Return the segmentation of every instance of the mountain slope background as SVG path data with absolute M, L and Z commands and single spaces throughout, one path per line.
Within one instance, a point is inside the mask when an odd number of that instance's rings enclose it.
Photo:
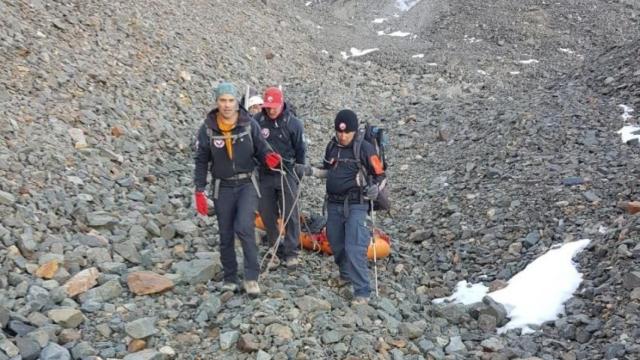
M 163 358 L 314 359 L 318 358 L 477 359 L 634 359 L 640 351 L 639 287 L 640 221 L 617 204 L 638 198 L 638 145 L 622 143 L 616 131 L 626 124 L 637 124 L 640 110 L 640 2 L 631 0 L 611 1 L 420 1 L 404 12 L 392 0 L 280 1 L 88 1 L 0 1 L 0 300 L 0 358 L 52 358 L 60 343 L 76 358 Z M 261 282 L 266 294 L 258 299 L 220 293 L 220 283 L 206 278 L 218 274 L 216 221 L 196 218 L 192 203 L 192 164 L 190 143 L 205 114 L 213 106 L 212 89 L 220 79 L 253 86 L 282 85 L 286 96 L 297 108 L 310 141 L 310 162 L 319 163 L 337 111 L 347 106 L 364 119 L 384 125 L 391 134 L 390 160 L 395 209 L 375 219 L 393 238 L 393 255 L 378 262 L 380 294 L 369 307 L 349 308 L 347 291 L 326 285 L 335 270 L 331 258 L 305 252 L 300 270 L 270 272 Z M 448 295 L 461 279 L 498 287 L 556 243 L 591 238 L 591 246 L 576 258 L 585 280 L 559 320 L 541 325 L 534 334 L 494 333 L 504 318 L 499 312 L 460 305 L 434 306 L 430 300 Z M 127 275 L 143 269 L 163 274 L 177 282 L 174 289 L 159 295 L 135 296 L 127 286 Z M 60 286 L 76 273 L 92 267 L 99 269 L 98 288 L 73 298 Z M 302 209 L 320 213 L 323 186 L 317 179 L 303 179 Z M 42 279 L 36 270 L 54 260 L 59 266 L 51 280 Z M 88 145 L 77 150 L 69 130 L 81 129 Z M 343 59 L 352 49 L 379 49 L 364 56 Z M 143 339 L 148 352 L 135 354 L 134 337 Z M 77 309 L 62 320 L 51 309 Z M 622 104 L 636 110 L 623 120 Z M 408 32 L 404 38 L 377 33 Z

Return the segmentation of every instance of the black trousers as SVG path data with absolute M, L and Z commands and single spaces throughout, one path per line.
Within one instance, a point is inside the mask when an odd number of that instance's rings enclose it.
M 298 256 L 299 248 L 300 222 L 299 214 L 297 205 L 293 206 L 298 189 L 298 184 L 292 175 L 287 174 L 285 184 L 281 184 L 281 174 L 266 174 L 262 173 L 260 176 L 260 187 L 261 197 L 259 202 L 260 213 L 267 231 L 267 236 L 270 244 L 273 245 L 278 237 L 279 233 L 277 221 L 278 217 L 282 216 L 284 222 L 293 207 L 293 213 L 285 228 L 286 234 L 282 240 L 278 249 L 278 257 L 284 260 Z M 284 192 L 284 210 L 283 212 L 282 196 Z
M 244 280 L 257 280 L 259 274 L 258 251 L 255 239 L 255 214 L 258 204 L 258 198 L 255 186 L 250 182 L 231 186 L 220 185 L 218 197 L 214 202 L 219 229 L 221 262 L 223 267 L 224 281 L 237 283 L 238 279 L 235 246 L 235 235 L 240 240 L 244 256 Z

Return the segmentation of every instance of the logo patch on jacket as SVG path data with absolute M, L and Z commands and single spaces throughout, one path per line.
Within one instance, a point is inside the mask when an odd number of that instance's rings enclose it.
M 224 145 L 224 140 L 219 139 L 215 139 L 213 143 L 216 148 L 222 148 Z
M 264 138 L 268 138 L 270 135 L 270 130 L 267 128 L 263 128 L 261 131 L 262 135 Z

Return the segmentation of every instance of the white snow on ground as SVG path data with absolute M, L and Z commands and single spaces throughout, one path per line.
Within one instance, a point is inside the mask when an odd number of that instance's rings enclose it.
M 428 66 L 432 66 L 433 67 L 437 66 L 437 63 L 427 63 Z
M 424 54 L 421 53 L 419 54 L 412 55 L 412 58 L 424 58 Z
M 480 42 L 483 40 L 473 37 L 469 37 L 466 35 L 465 34 L 463 40 L 466 42 L 471 43 L 475 43 Z
M 527 64 L 538 63 L 539 63 L 539 61 L 535 59 L 530 59 L 526 60 L 522 60 L 518 61 L 519 63 L 527 65 Z
M 503 327 L 497 330 L 499 334 L 515 328 L 523 328 L 530 324 L 537 324 L 556 319 L 558 314 L 564 313 L 563 303 L 570 299 L 582 280 L 582 275 L 578 272 L 572 259 L 577 254 L 589 244 L 590 240 L 585 239 L 568 243 L 551 250 L 531 263 L 523 270 L 510 279 L 507 287 L 487 295 L 504 305 L 511 320 Z
M 623 112 L 623 113 L 621 116 L 624 122 L 625 121 L 626 121 L 632 117 L 631 113 L 634 112 L 634 109 L 626 105 L 622 104 L 618 105 L 618 107 L 622 108 Z
M 578 287 L 582 279 L 582 275 L 576 269 L 572 259 L 577 254 L 589 244 L 590 240 L 584 239 L 568 243 L 550 250 L 545 254 L 532 262 L 523 270 L 510 279 L 507 287 L 488 294 L 485 286 L 481 284 L 475 284 L 469 285 L 465 280 L 457 284 L 455 293 L 448 298 L 434 299 L 433 303 L 441 303 L 445 301 L 453 301 L 468 304 L 480 302 L 486 294 L 505 306 L 511 321 L 497 331 L 502 333 L 515 328 L 522 328 L 524 333 L 532 331 L 527 325 L 538 324 L 556 319 L 558 314 L 564 311 L 563 305 L 572 295 Z
M 372 22 L 378 24 L 380 24 L 388 20 L 386 19 L 388 18 L 377 18 L 372 21 Z
M 574 54 L 574 51 L 566 48 L 559 48 L 558 50 L 561 52 L 569 54 Z
M 409 10 L 421 1 L 422 0 L 396 0 L 396 7 L 401 11 L 407 11 Z
M 397 31 L 390 33 L 386 33 L 383 31 L 379 31 L 378 30 L 377 35 L 382 36 L 387 35 L 385 36 L 400 37 L 405 37 L 411 35 L 411 33 L 399 31 Z
M 469 284 L 464 280 L 459 282 L 456 286 L 456 291 L 451 296 L 444 298 L 434 299 L 433 303 L 439 304 L 445 302 L 445 301 L 463 303 L 461 304 L 467 305 L 482 301 L 481 300 L 487 293 L 489 288 L 481 284 Z
M 509 74 L 512 75 L 516 75 L 520 74 L 520 71 L 510 71 Z
M 360 50 L 356 48 L 352 47 L 350 50 L 351 55 L 348 55 L 347 52 L 341 52 L 342 57 L 346 60 L 347 59 L 351 57 L 357 57 L 365 55 L 375 51 L 377 51 L 380 49 L 376 48 L 368 49 L 364 50 Z
M 621 134 L 623 144 L 634 139 L 638 139 L 640 142 L 640 127 L 634 126 L 632 126 L 628 125 L 630 126 L 625 126 L 616 133 Z

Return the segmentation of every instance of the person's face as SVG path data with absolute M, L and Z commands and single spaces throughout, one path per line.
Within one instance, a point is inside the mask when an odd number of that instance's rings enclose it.
M 237 102 L 234 96 L 227 94 L 225 94 L 218 97 L 216 101 L 219 112 L 225 119 L 232 119 L 235 114 L 237 110 Z
M 266 108 L 266 111 L 267 115 L 270 119 L 275 120 L 281 112 L 282 108 L 282 106 L 278 106 L 280 107 L 272 108 Z
M 249 113 L 253 115 L 259 113 L 262 109 L 261 105 L 259 104 L 255 104 L 248 108 Z
M 355 135 L 355 131 L 347 132 L 336 131 L 336 138 L 337 138 L 340 145 L 345 146 L 349 145 L 353 140 Z

